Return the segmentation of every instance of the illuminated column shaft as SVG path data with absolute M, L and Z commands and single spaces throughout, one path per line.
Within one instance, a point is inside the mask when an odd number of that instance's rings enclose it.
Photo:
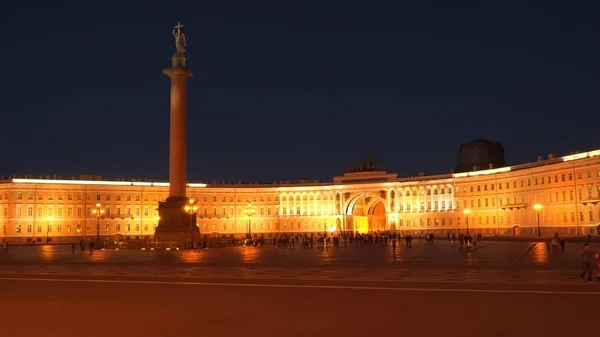
M 186 194 L 187 168 L 187 157 L 186 153 L 187 147 L 186 106 L 186 81 L 188 77 L 192 76 L 192 73 L 184 69 L 178 68 L 170 68 L 162 72 L 171 78 L 170 109 L 170 145 L 169 168 L 169 180 L 170 184 L 169 191 L 169 197 L 185 198 Z

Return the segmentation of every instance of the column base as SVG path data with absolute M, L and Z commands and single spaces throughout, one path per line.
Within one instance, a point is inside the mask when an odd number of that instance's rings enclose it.
M 196 225 L 196 215 L 191 215 L 185 212 L 184 208 L 188 201 L 187 197 L 169 197 L 165 202 L 159 202 L 158 210 L 160 218 L 155 234 L 155 240 L 166 245 L 174 245 L 180 247 L 193 247 L 193 242 L 200 241 L 200 234 L 199 229 Z

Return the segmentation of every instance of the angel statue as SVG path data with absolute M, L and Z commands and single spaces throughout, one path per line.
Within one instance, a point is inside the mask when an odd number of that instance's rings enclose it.
M 175 38 L 175 42 L 177 53 L 182 55 L 185 51 L 186 43 L 186 39 L 185 34 L 181 32 L 182 25 L 181 25 L 179 21 L 178 24 L 174 27 L 173 31 L 173 35 Z

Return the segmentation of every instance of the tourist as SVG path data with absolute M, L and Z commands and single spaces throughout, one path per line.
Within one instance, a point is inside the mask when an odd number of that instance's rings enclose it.
M 594 258 L 594 253 L 591 251 L 589 243 L 585 243 L 583 247 L 583 249 L 581 253 L 582 261 L 582 270 L 580 276 L 580 281 L 584 283 L 584 278 L 587 273 L 588 276 L 588 282 L 592 284 L 592 277 L 591 264 Z
M 554 236 L 551 240 L 552 252 L 554 252 L 558 251 L 558 241 L 556 236 Z

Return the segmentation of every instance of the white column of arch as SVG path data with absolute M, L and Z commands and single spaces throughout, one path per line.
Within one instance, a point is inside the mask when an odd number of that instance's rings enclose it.
M 290 216 L 290 197 L 291 193 L 288 193 L 286 196 L 286 216 Z
M 403 190 L 402 197 L 403 209 L 403 213 L 406 213 L 406 191 L 405 189 L 401 189 Z
M 335 213 L 335 195 L 334 197 L 333 193 L 328 193 L 328 201 L 329 205 L 328 210 L 328 215 L 336 214 Z M 340 194 L 340 203 L 343 204 L 343 196 L 344 195 Z
M 318 192 L 315 192 L 313 196 L 313 215 L 318 215 L 317 210 L 318 208 L 317 204 L 317 200 Z
M 399 188 L 397 188 L 395 189 L 394 200 L 395 201 L 394 204 L 395 204 L 394 211 L 397 214 L 399 210 L 399 206 L 398 204 L 399 200 L 398 196 L 399 190 Z
M 439 211 L 444 211 L 446 210 L 446 206 L 445 204 L 443 208 L 442 206 L 442 202 L 444 199 L 444 194 L 440 193 L 443 188 L 445 193 L 445 186 L 443 185 L 440 186 L 438 186 L 438 195 L 436 198 L 438 202 L 438 205 Z
M 440 193 L 439 197 L 439 201 L 438 201 L 441 208 L 441 204 L 443 200 L 444 203 L 444 205 L 443 209 L 439 209 L 446 212 L 448 209 L 447 193 L 448 189 L 447 186 L 443 185 L 444 190 L 444 194 L 442 194 Z
M 282 194 L 279 199 L 279 216 L 282 216 L 283 214 L 284 201 L 283 198 L 285 197 L 287 201 L 287 196 L 284 194 Z M 237 212 L 236 215 L 237 217 Z
M 304 199 L 305 195 L 302 191 L 300 194 L 299 192 L 299 200 L 300 216 L 303 216 L 304 214 Z
M 322 215 L 323 213 L 323 207 L 322 192 L 319 192 L 317 201 L 318 200 L 316 208 L 317 210 L 315 214 L 318 215 Z
M 294 192 L 294 212 L 293 216 L 297 216 L 296 215 L 298 212 L 298 193 Z
M 387 188 L 389 189 L 386 189 L 386 201 L 387 205 L 386 209 L 386 213 L 389 212 L 391 212 L 391 189 Z
M 431 206 L 429 212 L 435 211 L 434 193 L 434 186 L 428 186 L 429 194 L 429 201 L 431 204 Z M 426 194 L 427 196 L 427 191 Z

